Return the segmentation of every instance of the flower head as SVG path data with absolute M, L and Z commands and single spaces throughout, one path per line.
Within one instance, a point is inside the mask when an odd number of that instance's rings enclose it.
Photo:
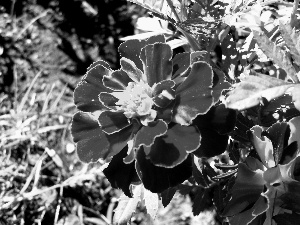
M 75 90 L 74 95 L 75 104 L 80 111 L 73 116 L 72 131 L 74 140 L 77 144 L 77 152 L 80 159 L 85 162 L 93 162 L 101 158 L 105 159 L 114 156 L 113 160 L 106 171 L 110 171 L 113 167 L 113 162 L 124 163 L 124 167 L 129 166 L 135 163 L 134 169 L 137 173 L 140 180 L 144 183 L 145 187 L 155 192 L 159 192 L 171 186 L 182 182 L 191 175 L 191 158 L 189 154 L 197 150 L 200 145 L 201 137 L 198 126 L 193 124 L 193 120 L 199 115 L 207 113 L 220 96 L 218 89 L 213 94 L 213 72 L 211 66 L 205 62 L 193 62 L 190 53 L 180 55 L 173 58 L 172 48 L 166 43 L 163 35 L 158 35 L 145 40 L 129 40 L 120 45 L 119 50 L 122 57 L 120 61 L 121 68 L 115 71 L 111 70 L 107 63 L 103 61 L 98 61 L 90 66 L 86 74 Z M 157 176 L 162 176 L 162 180 L 153 181 L 149 177 L 148 170 L 157 171 Z M 185 167 L 187 172 L 171 175 L 175 171 L 180 171 Z M 172 177 L 173 181 L 165 182 Z M 128 149 L 128 142 L 132 147 Z M 126 181 L 131 182 L 133 178 Z M 97 115 L 96 118 L 90 115 Z

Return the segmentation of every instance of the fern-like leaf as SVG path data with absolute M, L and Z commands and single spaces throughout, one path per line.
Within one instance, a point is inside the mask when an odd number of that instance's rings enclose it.
M 296 76 L 296 71 L 287 53 L 279 47 L 274 44 L 265 34 L 261 32 L 253 31 L 254 37 L 256 39 L 257 43 L 262 50 L 267 56 L 273 60 L 273 62 L 286 71 L 289 77 L 295 82 L 299 82 L 297 75 Z
M 160 16 L 160 17 L 165 19 L 168 20 L 168 18 L 173 18 L 175 17 L 174 13 L 167 3 L 167 0 L 126 0 L 133 3 L 134 3 L 143 7 Z M 176 13 L 180 14 L 180 10 L 181 6 L 180 2 L 177 0 L 172 0 L 172 3 L 173 5 L 176 9 Z
M 290 51 L 290 52 L 295 64 L 296 63 L 299 67 L 300 65 L 300 33 L 293 29 L 289 23 L 285 24 L 280 21 L 279 22 L 279 28 L 283 38 L 286 44 Z

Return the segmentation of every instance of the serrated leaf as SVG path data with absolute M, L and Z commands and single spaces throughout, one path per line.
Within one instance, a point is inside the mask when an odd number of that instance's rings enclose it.
M 166 0 L 126 0 L 141 6 L 147 9 L 164 17 L 168 17 L 172 18 L 174 15 L 171 9 L 168 5 L 168 1 Z M 180 6 L 180 2 L 177 0 L 172 0 L 172 2 L 171 2 L 173 5 Z
M 173 109 L 174 112 L 173 117 L 173 121 L 179 124 L 183 125 L 187 125 L 191 124 L 193 119 L 195 119 L 197 115 L 204 114 L 208 111 L 213 104 L 212 90 L 212 86 L 213 72 L 211 66 L 204 62 L 197 62 L 192 65 L 191 71 L 187 78 L 180 84 L 176 90 L 176 101 L 175 105 Z
M 117 208 L 114 210 L 115 212 L 113 220 L 114 224 L 119 225 L 127 225 L 127 223 L 135 212 L 138 205 L 141 200 L 142 191 L 143 187 L 142 185 L 137 185 L 133 191 L 133 198 L 130 198 L 123 194 L 121 195 Z
M 148 190 L 144 188 L 143 196 L 145 204 L 147 211 L 147 212 L 151 217 L 154 220 L 156 217 L 158 211 L 159 203 L 158 195 L 155 193 L 153 193 Z
M 285 24 L 279 20 L 279 28 L 283 38 L 285 42 L 288 47 L 293 58 L 295 63 L 299 66 L 300 66 L 300 33 L 298 32 L 296 32 L 296 30 L 292 28 L 292 27 L 289 22 Z
M 261 103 L 263 98 L 267 99 L 267 101 L 277 98 L 283 95 L 287 90 L 289 88 L 294 86 L 294 84 L 288 83 L 282 80 L 265 75 L 261 74 L 257 76 L 250 75 L 246 77 L 238 84 L 236 86 L 233 90 L 229 92 L 226 101 L 226 107 L 239 110 L 244 110 L 252 107 L 257 105 Z
M 260 33 L 256 31 L 253 31 L 254 37 L 256 40 L 259 46 L 266 55 L 270 58 L 280 67 L 285 70 L 290 78 L 295 82 L 299 82 L 298 78 L 296 74 L 296 71 L 292 64 L 291 60 L 287 55 L 287 53 L 273 43 L 264 33 Z

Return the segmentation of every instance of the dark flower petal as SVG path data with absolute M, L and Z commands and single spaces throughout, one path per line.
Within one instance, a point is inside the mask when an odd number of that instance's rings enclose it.
M 165 80 L 156 84 L 153 89 L 153 93 L 152 93 L 154 97 L 153 98 L 154 104 L 159 107 L 163 108 L 169 105 L 175 98 L 175 90 L 172 88 L 175 86 L 175 82 L 171 80 Z
M 105 92 L 101 92 L 103 93 L 100 93 L 99 98 L 100 102 L 106 107 L 110 109 L 114 109 L 115 110 L 116 108 L 116 104 L 114 104 L 120 100 L 109 93 Z
M 167 123 L 166 123 L 162 120 L 156 120 L 158 121 L 154 121 L 148 124 L 148 126 L 143 126 L 137 133 L 135 139 L 134 148 L 138 149 L 139 147 L 143 145 L 146 146 L 151 146 L 156 138 L 165 134 L 166 133 L 168 128 Z
M 173 107 L 175 103 L 175 101 L 173 101 L 168 105 L 166 105 L 168 106 L 164 108 L 158 107 L 155 105 L 154 104 L 153 109 L 157 111 L 157 114 L 156 119 L 161 119 L 165 121 L 165 122 L 169 124 L 171 122 L 173 114 Z
M 177 185 L 183 182 L 189 178 L 192 174 L 192 159 L 190 155 L 187 158 L 187 159 L 177 166 L 173 168 L 168 168 L 160 167 L 153 165 L 149 159 L 146 159 L 146 155 L 142 146 L 137 152 L 136 157 L 136 170 L 138 174 L 144 185 L 144 187 L 154 193 L 160 193 L 169 188 Z
M 85 112 L 92 112 L 105 109 L 106 107 L 102 105 L 98 98 L 98 95 L 102 92 L 110 92 L 111 90 L 104 86 L 102 82 L 103 76 L 108 75 L 112 72 L 111 71 L 101 65 L 97 65 L 93 67 L 86 73 L 86 74 L 76 88 L 74 92 L 74 102 L 78 109 Z
M 101 129 L 97 121 L 92 118 L 87 113 L 79 112 L 73 116 L 73 118 L 71 130 L 73 137 L 74 142 L 77 143 L 77 153 L 80 160 L 86 163 L 95 162 L 100 158 L 104 158 L 107 156 L 110 143 L 109 142 L 105 133 Z
M 193 121 L 193 125 L 199 126 L 197 127 L 200 128 L 198 129 L 203 128 L 203 129 L 208 128 L 212 129 L 216 131 L 220 134 L 227 134 L 232 131 L 235 127 L 236 121 L 236 111 L 228 108 L 226 108 L 224 104 L 223 104 L 216 106 L 212 106 L 208 112 L 204 115 L 200 115 L 196 117 Z
M 120 152 L 123 148 L 127 145 L 128 141 L 132 139 L 134 133 L 135 133 L 139 126 L 140 125 L 136 123 L 132 123 L 132 124 L 126 127 L 118 132 L 112 133 L 114 134 L 107 135 L 107 138 L 110 144 L 109 154 L 107 157 L 113 156 Z
M 201 141 L 200 147 L 195 151 L 192 153 L 198 157 L 205 157 L 209 158 L 218 155 L 222 154 L 226 150 L 228 142 L 229 136 L 227 135 L 221 135 L 216 131 L 210 128 L 206 128 L 200 127 Z
M 159 137 L 155 139 L 154 143 L 149 147 L 144 147 L 145 152 L 147 156 L 151 161 L 154 165 L 163 167 L 170 168 L 174 167 L 183 162 L 187 157 L 188 153 L 192 152 L 197 149 L 200 145 L 200 139 L 201 141 L 200 133 L 196 126 L 182 126 L 178 124 L 172 124 L 165 135 Z
M 106 167 L 103 171 L 104 174 L 111 184 L 112 188 L 120 188 L 128 197 L 132 197 L 131 193 L 129 188 L 131 183 L 139 182 L 139 178 L 136 172 L 135 165 L 135 163 L 133 162 L 129 164 L 125 164 L 123 161 L 123 158 L 126 157 L 128 148 L 126 146 L 123 150 L 113 157 L 107 168 Z
M 151 37 L 146 40 L 130 40 L 126 41 L 119 46 L 118 50 L 121 56 L 129 59 L 134 62 L 138 69 L 143 70 L 143 65 L 139 57 L 140 55 L 141 49 L 146 46 L 145 45 L 149 44 L 153 44 L 159 42 L 165 43 L 165 37 L 162 35 L 157 35 Z
M 141 52 L 140 57 L 143 63 L 143 71 L 147 78 L 147 82 L 151 88 L 154 84 L 164 80 L 171 79 L 172 73 L 172 60 L 171 62 L 172 55 L 172 51 L 171 47 L 167 44 L 161 43 L 157 43 L 149 45 L 148 45 L 143 48 Z
M 124 128 L 130 125 L 130 123 L 128 119 L 124 114 L 124 113 L 120 111 L 118 112 L 107 111 L 103 111 L 100 115 L 99 118 L 99 122 L 103 131 L 104 132 L 108 134 L 112 134 L 116 132 L 118 132 Z
M 119 132 L 109 135 L 103 132 L 97 120 L 96 120 L 86 113 L 78 112 L 73 117 L 71 132 L 72 132 L 74 142 L 77 143 L 77 153 L 80 160 L 87 163 L 96 162 L 100 158 L 105 159 L 116 154 L 122 150 L 127 144 L 128 140 L 132 137 L 132 133 L 135 128 L 135 125 L 131 125 L 125 128 Z
M 104 76 L 103 80 L 103 84 L 108 88 L 112 89 L 113 90 L 123 90 L 127 87 L 129 82 L 133 82 L 133 80 L 129 78 L 129 77 L 126 72 L 125 72 L 121 70 L 115 70 L 117 71 L 113 71 L 109 76 Z
M 190 54 L 192 53 L 186 52 L 182 53 L 181 53 L 174 55 L 176 56 L 172 59 L 173 67 L 173 72 L 172 79 L 174 79 L 179 76 L 184 72 L 189 69 L 191 63 Z
M 182 125 L 188 125 L 192 123 L 192 121 L 197 115 L 204 114 L 208 111 L 213 104 L 212 89 L 213 74 L 211 66 L 204 62 L 197 62 L 192 65 L 191 71 L 187 78 L 180 84 L 176 90 L 176 101 L 174 109 L 173 121 Z
M 99 65 L 103 66 L 104 67 L 109 70 L 111 70 L 111 69 L 108 63 L 102 60 L 99 60 L 95 62 L 90 65 L 87 69 L 87 71 L 88 71 L 94 67 L 98 66 Z
M 138 82 L 142 79 L 145 80 L 143 77 L 144 76 L 143 72 L 139 69 L 138 69 L 134 63 L 134 62 L 129 59 L 125 58 L 121 58 L 120 62 L 121 66 L 121 69 L 127 73 L 127 74 L 133 81 Z

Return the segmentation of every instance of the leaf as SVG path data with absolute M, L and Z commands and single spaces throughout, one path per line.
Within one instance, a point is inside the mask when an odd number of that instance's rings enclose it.
M 294 212 L 292 213 L 288 213 L 278 214 L 273 217 L 273 218 L 277 224 L 278 225 L 295 225 L 299 224 L 300 218 L 300 214 L 298 214 Z
M 176 101 L 175 105 L 173 109 L 174 112 L 173 117 L 173 121 L 179 124 L 183 125 L 187 125 L 191 124 L 193 119 L 194 119 L 199 115 L 205 114 L 209 110 L 213 103 L 212 90 L 212 84 L 213 74 L 211 66 L 204 62 L 197 62 L 192 65 L 191 71 L 187 78 L 180 84 L 176 90 Z
M 296 63 L 299 67 L 300 65 L 300 33 L 298 32 L 294 29 L 292 27 L 289 23 L 284 24 L 283 22 L 279 20 L 279 29 L 284 40 L 290 51 L 292 58 L 294 59 L 294 63 Z
M 297 109 L 300 111 L 300 86 L 299 84 L 295 86 L 292 92 L 292 101 L 293 101 L 296 108 Z
M 131 183 L 140 181 L 139 180 L 139 178 L 136 172 L 135 167 L 135 163 L 133 162 L 129 164 L 125 164 L 123 161 L 124 157 L 126 157 L 128 148 L 126 146 L 123 150 L 114 156 L 113 157 L 107 168 L 104 169 L 103 172 L 113 188 L 118 188 L 122 189 L 122 190 L 126 196 L 131 197 L 132 197 L 131 193 L 129 188 Z
M 214 102 L 217 103 L 219 101 L 223 91 L 226 90 L 228 90 L 230 88 L 230 84 L 226 81 L 225 76 L 225 75 L 222 71 L 217 68 L 213 68 L 214 75 L 213 80 L 213 85 L 212 89 L 213 91 L 212 96 L 213 94 Z
M 205 188 L 207 189 L 198 188 L 197 193 L 196 191 L 196 196 L 193 202 L 194 202 L 192 208 L 193 206 L 193 215 L 196 216 L 198 215 L 206 209 L 209 208 L 209 204 L 211 200 L 210 195 L 210 189 Z
M 155 83 L 158 83 L 164 80 L 168 80 L 171 79 L 173 66 L 171 61 L 172 57 L 172 51 L 171 47 L 167 44 L 163 43 L 154 43 L 156 44 L 146 45 L 141 51 L 140 57 L 143 63 L 143 71 L 147 78 L 147 82 L 151 88 Z
M 300 147 L 300 128 L 299 130 L 300 126 L 300 116 L 296 117 L 295 117 L 288 122 L 289 123 L 290 131 L 291 129 L 291 134 L 288 142 L 289 144 L 295 141 L 298 143 L 298 147 Z
M 142 190 L 143 189 L 142 185 L 137 185 L 133 191 L 133 198 L 130 198 L 123 194 L 121 195 L 117 208 L 114 210 L 115 212 L 113 220 L 113 223 L 119 225 L 127 225 L 127 223 L 135 212 L 138 205 L 141 200 Z
M 167 207 L 173 198 L 177 190 L 177 188 L 175 187 L 171 187 L 167 189 L 161 193 L 161 197 L 163 206 L 166 207 Z
M 105 68 L 102 64 L 97 64 L 89 70 L 87 72 L 85 76 L 83 77 L 81 82 L 79 83 L 74 91 L 74 102 L 78 109 L 85 112 L 93 112 L 98 110 L 102 110 L 106 108 L 107 107 L 103 106 L 99 100 L 98 95 L 102 92 L 108 92 L 111 90 L 109 89 L 103 85 L 102 80 L 104 76 L 108 76 L 111 72 L 110 69 Z
M 158 195 L 155 193 L 153 193 L 146 189 L 144 189 L 144 200 L 147 211 L 147 212 L 151 217 L 154 220 L 156 217 L 158 211 L 159 203 Z
M 102 129 L 106 134 L 112 134 L 120 131 L 131 124 L 127 117 L 126 117 L 122 111 L 117 112 L 107 111 L 103 111 L 99 116 L 99 122 Z
M 163 167 L 168 168 L 172 168 L 183 162 L 187 158 L 188 154 L 194 151 L 199 147 L 201 138 L 200 134 L 196 126 L 190 126 L 188 127 L 177 124 L 172 124 L 164 135 L 159 137 L 155 139 L 154 144 L 149 147 L 144 147 L 144 149 L 146 156 L 154 165 Z
M 203 186 L 204 187 L 208 186 L 207 185 L 204 177 L 201 170 L 200 166 L 198 162 L 199 160 L 198 158 L 194 156 L 193 165 L 192 163 L 193 167 L 193 177 L 197 183 L 198 184 Z
M 138 149 L 139 148 L 142 146 L 146 146 L 148 147 L 152 145 L 157 137 L 164 135 L 167 132 L 168 128 L 167 124 L 162 120 L 156 120 L 158 121 L 154 121 L 148 124 L 148 126 L 143 126 L 137 133 L 135 137 L 134 148 Z
M 290 129 L 287 123 L 283 122 L 281 123 L 276 123 L 274 124 L 266 130 L 263 134 L 271 140 L 273 148 L 273 153 L 275 164 L 276 166 L 281 159 L 281 158 L 284 148 L 286 148 L 288 144 L 288 140 L 290 135 Z
M 227 75 L 232 66 L 236 67 L 238 62 L 238 52 L 236 48 L 236 43 L 233 39 L 233 38 L 232 34 L 228 34 L 221 43 L 222 55 L 222 63 L 221 67 L 223 71 L 224 71 Z
M 239 213 L 245 209 L 250 205 L 256 202 L 263 190 L 264 184 L 264 180 L 261 172 L 251 171 L 244 163 L 240 163 L 238 168 L 238 172 L 236 180 L 234 185 L 231 190 L 232 198 L 229 202 L 225 208 L 223 212 L 223 216 L 233 216 Z
M 283 95 L 287 90 L 289 88 L 294 86 L 294 84 L 288 83 L 278 79 L 265 75 L 261 74 L 257 76 L 250 75 L 244 78 L 233 90 L 229 92 L 226 101 L 226 107 L 239 110 L 244 110 L 250 108 L 259 104 L 262 102 L 262 98 L 266 98 L 267 101 L 277 98 Z
M 275 163 L 273 153 L 273 146 L 271 140 L 262 136 L 263 128 L 259 126 L 255 126 L 251 128 L 251 134 L 249 131 L 249 136 L 251 141 L 263 164 L 268 168 L 270 168 L 276 166 Z
M 292 64 L 291 60 L 287 55 L 287 53 L 273 43 L 264 33 L 260 33 L 256 31 L 253 31 L 254 37 L 256 40 L 259 46 L 266 55 L 270 58 L 280 67 L 285 70 L 290 78 L 295 82 L 299 82 L 298 77 L 297 79 L 296 71 Z
M 154 13 L 158 14 L 165 18 L 168 17 L 172 18 L 174 15 L 172 11 L 168 5 L 167 0 L 127 0 L 129 1 L 136 4 L 141 6 L 153 12 Z M 172 4 L 174 5 L 175 4 L 178 6 L 180 6 L 178 0 L 172 0 Z
M 136 152 L 136 169 L 138 174 L 144 185 L 144 187 L 154 193 L 160 193 L 171 187 L 173 187 L 183 182 L 187 179 L 192 175 L 192 171 L 191 158 L 189 155 L 186 160 L 177 166 L 173 168 L 169 168 L 159 167 L 152 164 L 150 160 L 146 158 L 146 155 L 142 147 Z

